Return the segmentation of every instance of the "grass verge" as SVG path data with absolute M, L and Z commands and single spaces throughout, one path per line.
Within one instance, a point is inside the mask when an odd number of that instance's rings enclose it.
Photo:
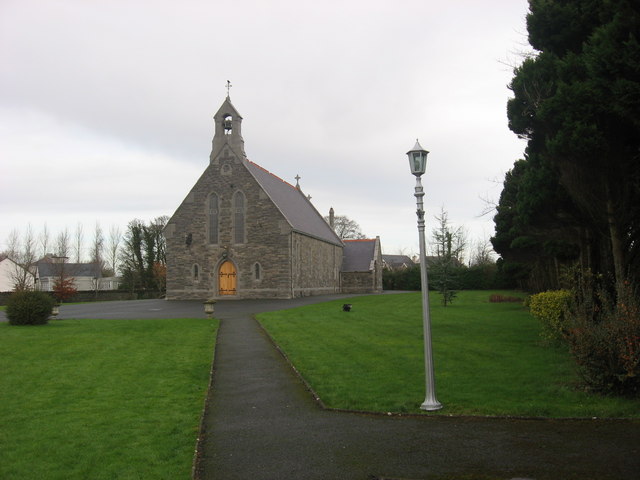
M 190 478 L 193 455 L 209 376 L 217 322 L 213 320 L 189 319 L 166 320 L 61 320 L 37 327 L 16 327 L 0 323 L 0 478 L 79 479 L 169 479 Z
M 539 325 L 522 305 L 511 303 L 489 303 L 490 292 L 460 292 L 454 303 L 446 308 L 442 307 L 436 294 L 432 294 L 431 316 L 437 398 L 446 407 L 436 414 L 520 416 L 533 417 L 640 417 L 640 400 L 593 395 L 580 390 L 568 352 L 564 348 L 544 346 L 539 335 Z M 417 413 L 424 398 L 424 369 L 421 298 L 419 293 L 368 296 L 307 306 L 294 309 L 260 314 L 258 319 L 327 406 L 333 408 L 384 412 Z M 353 303 L 352 312 L 342 312 L 342 303 Z M 511 296 L 515 292 L 500 292 Z

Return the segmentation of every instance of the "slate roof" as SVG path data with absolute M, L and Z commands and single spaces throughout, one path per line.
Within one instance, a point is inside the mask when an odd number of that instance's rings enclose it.
M 294 230 L 339 246 L 343 243 L 300 189 L 295 187 L 253 162 L 247 160 L 246 167 L 281 212 Z
M 386 254 L 382 256 L 385 263 L 391 268 L 398 268 L 407 266 L 417 265 L 410 257 L 406 255 L 386 255 Z
M 64 263 L 64 273 L 69 276 L 76 277 L 96 277 L 96 264 L 90 263 Z M 38 270 L 38 274 L 40 278 L 45 277 L 54 277 L 60 275 L 61 268 L 63 264 L 59 263 L 45 262 L 40 262 L 37 264 Z
M 376 239 L 359 239 L 355 240 L 344 240 L 343 260 L 342 271 L 345 272 L 366 272 L 372 270 L 372 263 L 375 253 Z

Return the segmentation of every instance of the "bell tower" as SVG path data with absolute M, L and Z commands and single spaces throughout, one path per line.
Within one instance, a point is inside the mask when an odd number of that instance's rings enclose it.
M 243 160 L 247 157 L 244 150 L 244 142 L 241 133 L 241 129 L 242 117 L 232 104 L 228 93 L 225 100 L 213 118 L 215 126 L 210 162 L 214 163 L 222 150 L 226 147 L 240 159 Z

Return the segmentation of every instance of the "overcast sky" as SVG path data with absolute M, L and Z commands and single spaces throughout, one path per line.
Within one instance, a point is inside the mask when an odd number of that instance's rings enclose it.
M 527 0 L 313 0 L 180 0 L 0 0 L 0 252 L 13 228 L 24 232 L 29 222 L 37 235 L 46 223 L 53 235 L 65 226 L 72 232 L 82 222 L 87 248 L 97 221 L 106 232 L 114 224 L 124 229 L 129 221 L 172 214 L 208 164 L 213 132 L 212 117 L 226 96 L 226 80 L 232 81 L 231 100 L 243 117 L 242 131 L 248 158 L 293 184 L 299 174 L 301 187 L 324 216 L 330 208 L 357 221 L 367 236 L 381 236 L 384 253 L 418 252 L 413 178 L 405 154 L 417 140 L 430 152 L 425 183 L 428 233 L 435 227 L 434 216 L 443 206 L 453 224 L 464 226 L 473 240 L 493 234 L 492 214 L 480 218 L 486 198 L 498 201 L 504 174 L 521 155 L 526 144 L 507 129 L 506 107 L 513 67 L 526 47 Z

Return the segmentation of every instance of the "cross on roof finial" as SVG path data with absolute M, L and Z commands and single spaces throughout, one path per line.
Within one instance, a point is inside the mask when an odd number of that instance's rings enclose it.
M 296 188 L 300 188 L 299 181 L 302 177 L 301 178 L 298 174 L 294 177 L 296 180 Z
M 228 79 L 227 82 L 227 86 L 226 84 L 227 92 L 227 97 L 231 96 L 230 95 L 230 89 L 232 86 L 231 82 Z

